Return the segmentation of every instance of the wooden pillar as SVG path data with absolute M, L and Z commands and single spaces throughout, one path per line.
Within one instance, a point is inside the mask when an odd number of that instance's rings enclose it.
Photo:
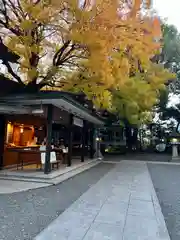
M 68 153 L 67 162 L 67 166 L 71 166 L 72 162 L 72 149 L 73 133 L 73 116 L 71 113 L 70 118 L 68 129 Z
M 81 152 L 81 162 L 84 162 L 85 151 L 85 147 L 86 133 L 86 129 L 87 131 L 86 126 L 86 122 L 84 119 L 83 124 L 82 130 L 81 133 L 82 131 L 81 140 L 82 147 Z
M 5 142 L 6 126 L 6 122 L 5 117 L 4 115 L 0 115 L 0 169 L 4 168 L 3 167 L 3 162 L 4 146 Z
M 94 155 L 94 135 L 95 131 L 94 126 L 91 126 L 90 133 L 90 159 L 93 159 Z
M 46 149 L 45 164 L 44 173 L 47 174 L 51 172 L 51 165 L 50 161 L 51 149 L 52 133 L 52 123 L 53 111 L 53 107 L 52 105 L 48 105 L 47 108 L 47 129 L 46 134 L 47 132 L 46 141 Z

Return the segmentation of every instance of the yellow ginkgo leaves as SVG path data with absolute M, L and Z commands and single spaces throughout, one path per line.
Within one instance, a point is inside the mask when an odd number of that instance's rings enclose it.
M 144 6 L 141 0 L 126 1 L 102 0 L 96 0 L 90 1 L 86 0 L 81 4 L 76 0 L 70 0 L 64 1 L 60 0 L 44 1 L 30 1 L 22 0 L 8 1 L 4 0 L 2 6 L 5 11 L 0 13 L 0 23 L 1 29 L 5 34 L 3 40 L 9 48 L 20 56 L 18 73 L 11 75 L 19 81 L 18 74 L 23 84 L 31 84 L 36 85 L 39 90 L 44 87 L 49 86 L 56 89 L 74 91 L 82 91 L 93 101 L 96 106 L 111 109 L 119 109 L 119 113 L 122 107 L 116 106 L 117 101 L 115 101 L 114 92 L 118 92 L 122 103 L 125 114 L 136 115 L 135 120 L 144 111 L 149 108 L 156 102 L 157 90 L 163 87 L 166 77 L 162 69 L 158 69 L 152 68 L 150 59 L 155 55 L 160 44 L 153 40 L 156 36 L 158 31 L 154 31 L 154 20 L 149 17 L 151 15 L 142 15 L 142 5 L 148 12 L 150 7 L 150 0 Z M 4 13 L 8 14 L 8 17 Z

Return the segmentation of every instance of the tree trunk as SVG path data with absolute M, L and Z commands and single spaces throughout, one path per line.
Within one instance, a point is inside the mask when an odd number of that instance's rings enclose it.
M 35 81 L 33 81 L 29 83 L 24 87 L 24 91 L 28 93 L 36 93 L 40 91 L 40 85 L 35 83 L 37 82 Z
M 135 148 L 136 150 L 138 146 L 138 128 L 133 128 L 132 126 L 128 125 L 127 124 L 125 129 L 126 141 L 126 145 L 129 151 L 131 151 Z
M 126 145 L 129 151 L 132 151 L 132 127 L 128 125 L 126 125 L 125 129 L 126 141 Z
M 132 136 L 133 146 L 135 149 L 136 151 L 138 148 L 138 128 L 133 128 L 133 132 Z
M 21 90 L 21 92 L 25 93 L 29 94 L 27 93 L 31 94 L 34 94 L 40 92 L 41 89 L 45 86 L 47 85 L 45 84 L 40 84 L 42 83 L 37 84 L 36 81 L 33 81 L 31 82 L 26 85 L 24 85 L 24 86 Z

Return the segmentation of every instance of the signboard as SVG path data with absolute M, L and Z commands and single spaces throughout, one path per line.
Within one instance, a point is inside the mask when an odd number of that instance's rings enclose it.
M 73 117 L 73 124 L 80 127 L 83 127 L 83 120 L 79 118 L 75 117 Z

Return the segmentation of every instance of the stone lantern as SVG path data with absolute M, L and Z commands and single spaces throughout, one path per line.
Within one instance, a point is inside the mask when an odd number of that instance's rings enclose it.
M 171 139 L 172 151 L 172 161 L 175 161 L 179 160 L 178 147 L 178 146 L 180 143 L 180 134 L 176 132 L 175 132 L 171 134 L 171 137 L 172 141 Z

